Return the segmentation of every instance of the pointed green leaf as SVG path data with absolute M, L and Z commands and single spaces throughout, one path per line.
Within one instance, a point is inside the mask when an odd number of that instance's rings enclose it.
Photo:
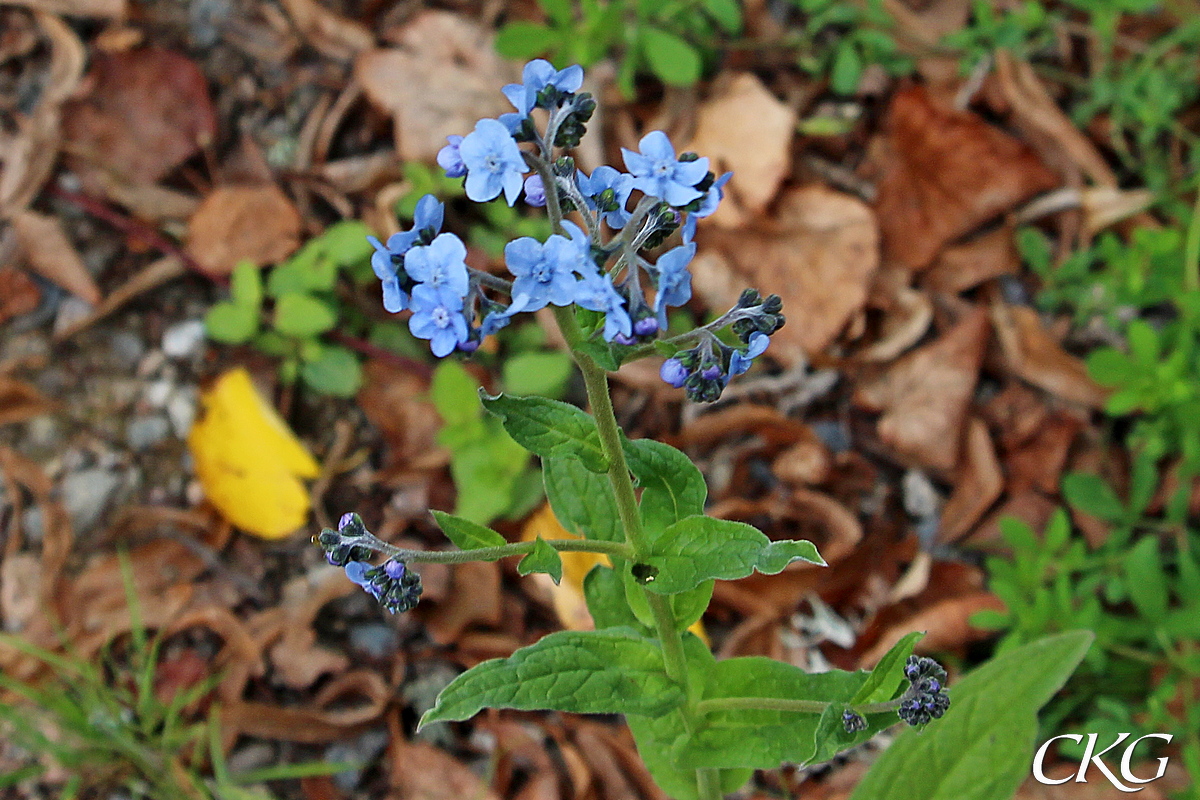
M 659 28 L 644 26 L 640 31 L 641 52 L 654 74 L 667 84 L 682 86 L 691 86 L 700 79 L 702 65 L 700 55 L 694 47 L 674 34 Z
M 971 673 L 950 689 L 951 705 L 946 715 L 921 731 L 907 730 L 882 755 L 855 790 L 851 800 L 997 800 L 1010 797 L 1028 774 L 1036 743 L 1037 711 L 1065 682 L 1086 653 L 1095 635 L 1089 631 L 1073 631 L 1039 640 L 1001 654 Z
M 606 474 L 599 474 L 586 469 L 577 459 L 546 457 L 542 459 L 542 475 L 548 499 L 559 523 L 569 532 L 589 538 L 607 541 L 623 541 L 623 534 L 611 485 Z
M 1157 623 L 1165 617 L 1169 601 L 1167 586 L 1168 577 L 1164 572 L 1158 539 L 1151 534 L 1142 538 L 1124 554 L 1123 565 L 1128 581 L 1129 597 L 1140 614 L 1152 623 Z
M 748 524 L 696 515 L 686 518 L 667 527 L 651 544 L 652 555 L 644 561 L 658 572 L 645 588 L 660 594 L 672 594 L 688 590 L 709 579 L 733 580 L 745 577 L 757 570 L 766 574 L 776 574 L 794 559 L 824 565 L 812 543 L 797 541 L 772 542 L 762 533 Z
M 863 685 L 851 700 L 852 704 L 864 704 L 887 701 L 894 698 L 904 682 L 903 668 L 916 643 L 924 636 L 924 632 L 916 631 L 903 636 L 879 661 Z
M 560 554 L 539 536 L 535 541 L 534 549 L 522 558 L 517 566 L 518 574 L 523 575 L 537 572 L 548 573 L 556 585 L 562 580 L 563 566 Z
M 659 643 L 625 628 L 586 632 L 566 631 L 553 633 L 505 658 L 486 661 L 458 676 L 439 695 L 435 707 L 423 716 L 419 728 L 436 721 L 468 719 L 485 707 L 525 710 L 552 709 L 577 713 L 620 713 L 659 716 L 684 701 L 683 691 L 666 676 Z
M 621 576 L 614 569 L 601 565 L 597 565 L 589 571 L 583 582 L 583 589 L 588 608 L 597 629 L 625 626 L 636 629 L 640 628 L 642 624 L 633 613 L 625 599 L 625 590 Z
M 513 438 L 528 450 L 541 457 L 573 457 L 579 459 L 586 468 L 595 472 L 607 471 L 607 461 L 603 453 L 594 419 L 579 408 L 562 402 L 539 397 L 517 397 L 501 394 L 493 397 L 481 392 L 482 402 L 489 411 L 502 418 L 504 427 Z
M 1119 522 L 1126 517 L 1126 509 L 1124 504 L 1108 484 L 1100 476 L 1089 473 L 1073 472 L 1064 476 L 1062 483 L 1063 494 L 1068 503 L 1080 510 L 1106 521 Z
M 707 494 L 707 487 L 703 476 L 686 454 L 664 443 L 649 439 L 623 440 L 623 446 L 629 468 L 643 491 L 640 504 L 643 524 L 652 536 L 674 523 L 687 517 L 702 514 Z
M 501 534 L 478 523 L 437 510 L 430 511 L 440 528 L 455 545 L 462 550 L 466 550 L 504 546 L 508 543 Z

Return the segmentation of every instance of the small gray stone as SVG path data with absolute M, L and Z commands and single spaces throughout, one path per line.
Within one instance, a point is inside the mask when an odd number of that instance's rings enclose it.
M 328 763 L 349 763 L 368 764 L 378 758 L 387 745 L 388 735 L 384 730 L 374 729 L 365 732 L 353 740 L 336 742 L 327 747 L 324 754 L 324 760 Z M 354 769 L 333 774 L 333 782 L 344 792 L 353 792 L 361 779 L 363 769 Z
M 186 438 L 196 417 L 197 403 L 197 394 L 195 388 L 189 386 L 179 388 L 171 394 L 166 403 L 166 411 L 176 436 L 180 438 Z
M 126 437 L 128 446 L 133 450 L 138 452 L 146 450 L 157 444 L 170 435 L 171 427 L 167 419 L 157 414 L 132 418 L 127 426 Z
M 172 325 L 165 330 L 162 339 L 162 350 L 168 356 L 174 358 L 186 358 L 194 354 L 199 349 L 205 338 L 205 327 L 203 322 L 199 320 L 189 320 Z
M 382 660 L 397 651 L 399 642 L 396 630 L 390 626 L 382 623 L 373 622 L 355 625 L 349 630 L 349 643 L 351 648 L 371 658 Z
M 227 758 L 227 768 L 232 773 L 245 772 L 266 767 L 274 763 L 276 759 L 276 748 L 272 745 L 260 742 L 252 742 L 235 749 Z
M 120 477 L 102 468 L 90 468 L 68 474 L 63 480 L 61 485 L 63 501 L 77 534 L 85 531 L 92 527 L 99 519 L 121 483 Z
M 111 336 L 109 343 L 114 359 L 121 369 L 134 370 L 145 352 L 145 345 L 140 336 L 128 331 L 119 331 Z

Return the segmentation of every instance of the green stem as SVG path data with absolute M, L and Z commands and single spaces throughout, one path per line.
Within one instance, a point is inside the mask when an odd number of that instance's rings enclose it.
M 767 710 L 821 714 L 833 703 L 823 701 L 781 698 L 747 697 L 726 697 L 702 700 L 696 704 L 696 712 L 701 715 L 724 711 L 751 710 Z M 899 699 L 850 707 L 855 712 L 862 715 L 881 713 L 897 709 L 900 704 Z
M 1184 283 L 1186 291 L 1195 291 L 1200 290 L 1200 190 L 1197 194 L 1192 216 L 1186 232 L 1184 260 L 1185 260 Z
M 378 540 L 368 545 L 390 557 L 404 562 L 454 564 L 472 561 L 491 561 L 510 556 L 527 554 L 533 550 L 536 542 L 532 541 L 516 543 L 493 547 L 451 551 L 430 551 L 402 549 Z M 544 540 L 547 545 L 560 552 L 588 552 L 604 554 L 625 559 L 630 559 L 634 551 L 624 543 L 582 539 Z

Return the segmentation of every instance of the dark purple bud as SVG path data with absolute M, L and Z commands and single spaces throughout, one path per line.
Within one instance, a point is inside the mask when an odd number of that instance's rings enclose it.
M 633 325 L 633 332 L 639 336 L 648 336 L 658 332 L 658 321 L 653 317 L 646 317 L 636 321 Z
M 719 364 L 713 364 L 701 369 L 700 376 L 708 381 L 717 380 L 722 377 L 723 373 Z
M 390 559 L 383 564 L 384 571 L 388 578 L 394 580 L 398 580 L 402 578 L 406 571 L 406 567 L 404 563 L 393 559 Z

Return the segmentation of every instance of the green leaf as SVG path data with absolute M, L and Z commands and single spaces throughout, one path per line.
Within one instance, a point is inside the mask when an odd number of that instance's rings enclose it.
M 369 259 L 374 250 L 367 237 L 373 235 L 373 231 L 365 224 L 356 220 L 344 220 L 329 227 L 318 239 L 321 248 L 336 265 L 346 267 Z
M 528 453 L 496 426 L 494 436 L 488 436 L 486 432 L 490 426 L 483 426 L 485 435 L 461 445 L 454 450 L 451 461 L 451 473 L 457 492 L 455 510 L 456 515 L 481 524 L 485 524 L 506 513 L 513 501 L 518 482 L 528 463 Z
M 529 352 L 516 355 L 506 360 L 502 368 L 503 381 L 507 390 L 517 395 L 537 395 L 555 398 L 560 398 L 572 374 L 574 365 L 568 353 L 557 351 L 551 352 Z
M 507 23 L 499 31 L 495 40 L 495 50 L 504 58 L 524 60 L 540 56 L 555 48 L 560 37 L 557 32 L 543 24 L 521 21 Z
M 1090 473 L 1072 472 L 1064 476 L 1062 483 L 1063 496 L 1069 504 L 1082 511 L 1105 521 L 1120 522 L 1126 517 L 1127 512 L 1124 504 L 1106 482 L 1098 476 Z
M 456 427 L 479 421 L 483 413 L 478 403 L 478 383 L 460 363 L 453 361 L 443 360 L 435 368 L 430 387 L 430 398 L 446 426 Z
M 1114 387 L 1133 383 L 1141 378 L 1141 370 L 1129 356 L 1113 348 L 1101 348 L 1091 352 L 1086 359 L 1086 365 L 1090 376 L 1099 383 L 1106 386 Z
M 563 571 L 562 559 L 559 553 L 539 536 L 535 541 L 533 550 L 524 556 L 517 565 L 518 574 L 523 575 L 538 572 L 549 574 L 556 585 L 561 582 Z
M 578 350 L 588 355 L 603 369 L 610 372 L 617 371 L 621 367 L 620 349 L 602 340 L 592 340 L 588 339 L 578 345 Z
M 619 713 L 658 716 L 681 704 L 685 694 L 666 675 L 658 642 L 622 628 L 587 632 L 565 631 L 549 634 L 536 643 L 518 650 L 509 658 L 488 660 L 460 675 L 439 694 L 435 707 L 422 716 L 419 728 L 436 721 L 468 719 L 485 707 L 525 710 L 552 709 L 577 713 Z
M 794 560 L 802 560 L 821 565 L 825 564 L 812 542 L 787 540 L 772 542 L 764 534 L 748 524 L 696 515 L 686 518 L 666 528 L 651 544 L 651 555 L 644 561 L 658 570 L 654 579 L 646 584 L 646 588 L 659 594 L 671 594 L 688 590 L 709 579 L 733 580 L 747 576 L 756 570 L 768 574 L 776 574 Z
M 1158 539 L 1152 535 L 1146 535 L 1127 551 L 1123 560 L 1124 571 L 1128 578 L 1129 598 L 1142 616 L 1154 623 L 1160 622 L 1166 615 L 1169 599 L 1166 583 L 1168 578 L 1164 572 Z
M 643 491 L 640 503 L 643 525 L 653 534 L 682 519 L 703 513 L 707 487 L 702 474 L 685 454 L 673 447 L 651 439 L 623 440 L 623 446 L 629 468 Z
M 855 705 L 887 701 L 894 698 L 904 681 L 903 667 L 918 641 L 923 637 L 925 633 L 917 631 L 907 634 L 894 645 L 879 661 L 860 689 L 852 698 L 851 703 Z
M 466 550 L 504 546 L 508 543 L 501 534 L 478 523 L 437 510 L 431 512 L 440 528 L 459 549 Z
M 571 0 L 538 0 L 539 5 L 550 20 L 560 27 L 572 26 L 575 22 L 574 10 Z
M 206 333 L 212 340 L 227 344 L 241 344 L 250 340 L 259 329 L 259 311 L 255 308 L 238 305 L 228 301 L 222 301 L 215 304 L 209 309 L 204 318 Z
M 695 733 L 677 746 L 675 763 L 684 768 L 713 767 L 774 769 L 784 760 L 808 764 L 816 753 L 815 741 L 821 718 L 819 713 L 769 710 L 717 711 L 706 715 Z M 753 697 L 812 700 L 847 703 L 864 685 L 870 674 L 865 671 L 851 673 L 839 670 L 810 674 L 796 666 L 758 656 L 726 659 L 715 663 L 708 675 L 702 691 L 702 698 Z M 865 738 L 896 721 L 896 712 L 868 716 L 869 728 L 845 746 Z
M 319 356 L 312 360 L 306 361 L 300 369 L 300 376 L 306 384 L 316 390 L 332 396 L 341 397 L 353 397 L 362 384 L 362 369 L 357 355 L 348 349 L 337 345 L 323 345 Z
M 336 325 L 337 319 L 335 314 L 326 303 L 308 294 L 293 292 L 285 294 L 278 298 L 275 308 L 275 328 L 285 335 L 300 338 L 314 336 L 328 331 Z
M 740 7 L 736 0 L 701 0 L 703 8 L 717 23 L 724 31 L 730 34 L 737 34 L 742 29 L 742 16 Z
M 944 717 L 920 731 L 907 730 L 885 751 L 857 787 L 851 800 L 1007 800 L 1028 775 L 1037 733 L 1036 711 L 1062 686 L 1084 656 L 1095 636 L 1089 631 L 1074 631 L 1041 639 L 996 656 L 950 689 L 951 707 Z
M 597 472 L 605 472 L 608 466 L 593 418 L 575 406 L 541 397 L 515 397 L 503 394 L 492 397 L 481 393 L 483 405 L 491 412 L 501 417 L 505 428 L 514 439 L 531 452 L 541 457 L 573 457 L 579 459 L 587 469 Z
M 596 629 L 600 629 L 623 626 L 638 629 L 642 624 L 633 613 L 625 599 L 625 590 L 621 576 L 614 569 L 601 565 L 596 565 L 586 575 L 583 584 L 584 595 Z
M 845 41 L 836 49 L 830 75 L 830 83 L 835 92 L 842 95 L 852 95 L 856 93 L 863 69 L 862 61 L 857 47 L 851 42 Z
M 640 31 L 639 42 L 641 52 L 650 68 L 663 82 L 671 85 L 686 86 L 694 85 L 700 78 L 702 65 L 700 55 L 696 49 L 676 35 L 655 27 L 645 26 Z
M 336 281 L 337 271 L 337 264 L 329 257 L 325 253 L 320 240 L 312 240 L 288 260 L 272 268 L 268 276 L 267 293 L 277 298 L 290 293 L 325 292 L 332 290 Z
M 235 305 L 253 310 L 256 316 L 261 308 L 263 294 L 260 269 L 249 261 L 242 261 L 235 267 L 230 280 L 230 290 L 232 299 Z
M 542 459 L 542 477 L 551 507 L 560 524 L 569 532 L 589 538 L 607 541 L 623 541 L 624 537 L 616 504 L 608 477 L 588 470 L 576 459 L 547 457 Z

